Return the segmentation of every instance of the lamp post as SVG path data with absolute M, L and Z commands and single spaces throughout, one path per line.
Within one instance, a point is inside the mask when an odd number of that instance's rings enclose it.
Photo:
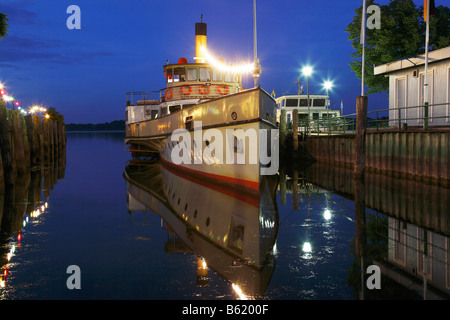
M 323 85 L 326 90 L 327 94 L 326 106 L 327 110 L 327 120 L 329 124 L 329 108 L 330 104 L 329 99 L 329 90 L 332 88 L 333 84 L 331 81 L 327 80 L 328 81 L 325 81 Z
M 312 67 L 308 66 L 306 66 L 302 68 L 302 74 L 306 77 L 307 87 L 307 95 L 308 113 L 308 122 L 307 131 L 309 134 L 310 120 L 310 107 L 309 88 L 309 77 L 312 73 L 313 71 Z

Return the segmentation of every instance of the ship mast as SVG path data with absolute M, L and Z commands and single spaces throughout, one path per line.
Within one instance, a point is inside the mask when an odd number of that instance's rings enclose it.
M 254 50 L 254 87 L 256 88 L 258 85 L 258 78 L 260 77 L 261 73 L 261 66 L 257 57 L 257 37 L 256 16 L 256 0 L 253 0 L 253 22 Z

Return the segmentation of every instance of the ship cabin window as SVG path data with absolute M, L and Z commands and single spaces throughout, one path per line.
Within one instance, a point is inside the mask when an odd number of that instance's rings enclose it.
M 221 82 L 223 77 L 223 75 L 222 71 L 214 69 L 212 71 L 212 80 L 215 81 Z
M 308 105 L 308 99 L 300 99 L 300 107 L 307 107 Z M 310 106 L 311 104 L 311 99 L 310 101 Z
M 185 82 L 186 80 L 186 68 L 175 68 L 173 69 L 174 71 L 173 78 L 173 82 Z
M 290 98 L 292 99 L 286 99 L 286 107 L 298 107 L 298 99 L 294 99 Z
M 175 112 L 181 110 L 181 105 L 171 105 L 173 106 L 169 106 L 169 110 L 170 114 Z
M 151 119 L 154 119 L 158 117 L 158 110 L 151 110 Z
M 236 74 L 232 72 L 225 72 L 224 81 L 227 82 L 236 82 Z
M 182 109 L 186 109 L 194 106 L 197 104 L 184 104 L 182 108 Z
M 308 119 L 308 114 L 306 113 L 299 113 L 298 116 L 299 121 L 301 119 Z
M 313 119 L 315 120 L 319 119 L 319 113 L 313 113 Z
M 173 81 L 173 70 L 172 68 L 168 68 L 167 70 L 166 68 L 166 74 L 165 72 L 167 83 L 172 83 Z
M 197 68 L 187 68 L 186 71 L 186 75 L 187 81 L 197 81 L 198 79 L 198 72 Z
M 285 107 L 285 101 L 287 100 L 283 99 L 281 103 L 281 107 Z
M 313 102 L 313 106 L 322 107 L 326 106 L 325 105 L 325 99 L 314 99 Z
M 209 68 L 199 68 L 200 72 L 199 73 L 200 78 L 199 76 L 200 81 L 211 81 L 211 69 Z
M 160 115 L 161 117 L 167 115 L 168 113 L 168 109 L 165 105 L 164 107 L 161 107 L 160 111 Z

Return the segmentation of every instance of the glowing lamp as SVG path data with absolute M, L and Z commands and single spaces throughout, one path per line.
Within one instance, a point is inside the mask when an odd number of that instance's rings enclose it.
M 331 81 L 325 81 L 323 85 L 326 90 L 330 90 L 332 88 L 333 84 Z
M 312 67 L 308 66 L 306 66 L 302 68 L 302 71 L 303 75 L 308 76 L 310 76 L 311 75 L 313 71 Z

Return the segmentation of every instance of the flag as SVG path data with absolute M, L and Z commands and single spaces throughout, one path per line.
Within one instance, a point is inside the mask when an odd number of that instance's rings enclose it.
M 274 99 L 276 95 L 275 94 L 275 89 L 274 88 L 272 92 L 272 96 Z
M 435 1 L 433 0 L 429 0 L 430 2 L 429 5 L 429 15 L 427 11 L 428 9 L 428 0 L 425 0 L 424 1 L 424 21 L 426 22 L 428 18 L 427 16 L 431 17 L 435 15 Z
M 361 29 L 360 40 L 360 44 L 365 44 L 366 26 L 366 0 L 363 0 L 363 5 L 361 19 Z M 428 0 L 424 0 L 426 1 Z

